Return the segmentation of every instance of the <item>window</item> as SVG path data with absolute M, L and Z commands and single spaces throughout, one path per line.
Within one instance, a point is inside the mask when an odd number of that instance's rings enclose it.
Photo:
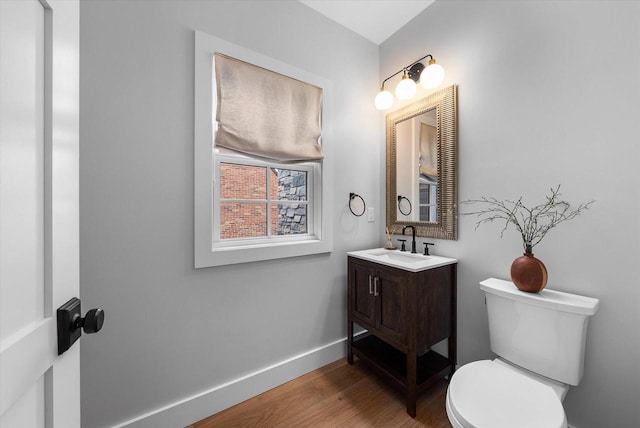
M 222 155 L 214 156 L 217 183 L 214 187 L 214 246 L 222 247 L 241 244 L 276 242 L 296 238 L 307 238 L 314 233 L 314 170 L 320 169 L 311 163 L 301 164 L 278 164 L 249 159 L 240 159 Z
M 206 267 L 330 252 L 332 247 L 331 232 L 331 205 L 328 193 L 331 188 L 330 112 L 331 84 L 324 79 L 244 48 L 196 31 L 195 56 L 195 229 L 195 267 Z M 216 115 L 216 87 L 213 57 L 218 52 L 321 88 L 323 92 L 322 160 L 298 162 L 282 162 L 244 155 L 214 147 Z
M 421 178 L 419 185 L 419 221 L 424 222 L 437 222 L 437 184 L 429 182 Z

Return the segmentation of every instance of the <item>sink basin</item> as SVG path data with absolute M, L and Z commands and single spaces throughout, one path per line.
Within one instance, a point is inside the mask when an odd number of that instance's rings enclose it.
M 432 255 L 426 256 L 419 254 L 414 254 L 407 252 L 403 252 L 391 250 L 387 250 L 383 248 L 376 248 L 367 250 L 355 251 L 346 253 L 350 256 L 378 263 L 397 268 L 413 272 L 417 272 L 442 266 L 455 263 L 459 260 L 456 259 Z
M 421 257 L 416 255 L 406 254 L 402 252 L 390 251 L 384 250 L 384 253 L 377 253 L 370 254 L 375 257 L 382 259 L 390 259 L 391 261 L 395 261 L 412 264 L 415 263 L 419 263 L 426 260 L 430 258 L 430 256 L 423 256 Z

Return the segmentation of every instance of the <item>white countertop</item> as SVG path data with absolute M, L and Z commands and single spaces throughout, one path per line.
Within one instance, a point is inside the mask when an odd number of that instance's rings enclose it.
M 451 264 L 457 263 L 458 259 L 451 258 L 432 255 L 427 256 L 420 254 L 413 254 L 409 252 L 403 252 L 396 250 L 387 250 L 382 248 L 371 249 L 347 252 L 347 255 L 357 258 L 412 272 L 417 272 Z

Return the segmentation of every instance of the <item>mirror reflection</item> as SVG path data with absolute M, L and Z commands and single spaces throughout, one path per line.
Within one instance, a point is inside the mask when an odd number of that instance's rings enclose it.
M 397 219 L 412 222 L 437 222 L 437 199 L 438 169 L 437 160 L 438 140 L 436 118 L 436 107 L 423 113 L 409 118 L 396 124 L 396 162 L 403 168 L 396 168 Z
M 457 240 L 457 125 L 456 86 L 451 86 L 387 115 L 387 227 L 397 235 L 404 226 L 414 225 L 417 236 Z

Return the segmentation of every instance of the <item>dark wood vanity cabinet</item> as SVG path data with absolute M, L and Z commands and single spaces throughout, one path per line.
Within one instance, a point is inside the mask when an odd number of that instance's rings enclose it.
M 427 388 L 439 377 L 454 374 L 456 357 L 456 263 L 417 272 L 412 272 L 348 256 L 348 362 L 353 365 L 354 355 L 372 367 L 406 393 L 407 399 L 407 411 L 413 418 L 416 414 L 416 398 L 418 393 Z M 448 338 L 448 357 L 443 356 L 431 350 L 431 346 Z M 354 337 L 354 323 L 364 328 L 367 332 Z

